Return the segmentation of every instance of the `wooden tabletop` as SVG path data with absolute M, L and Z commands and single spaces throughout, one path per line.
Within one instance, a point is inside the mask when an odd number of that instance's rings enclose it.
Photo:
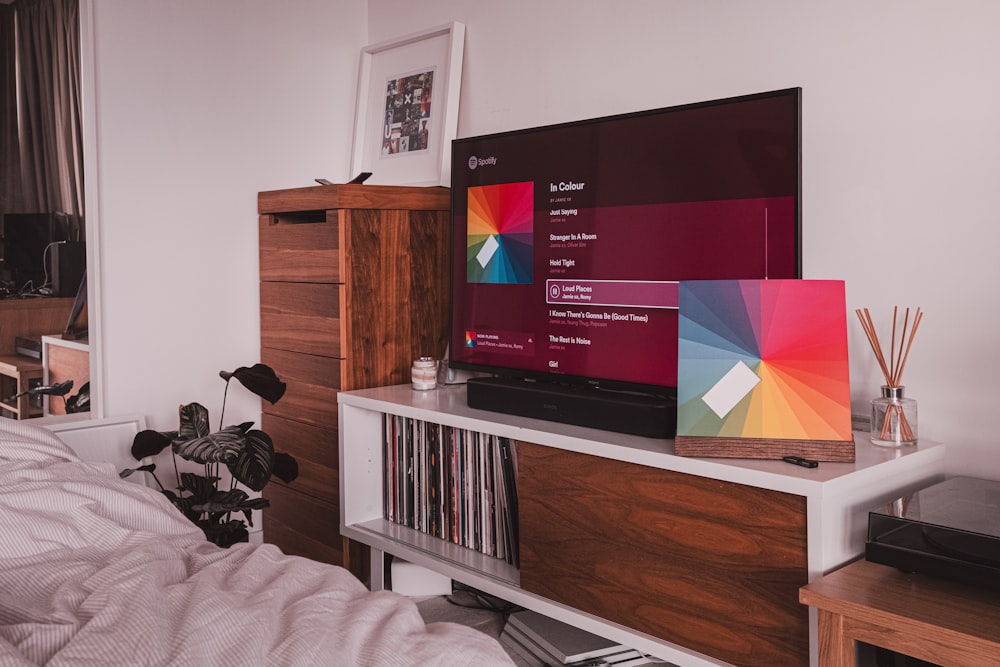
M 799 598 L 801 602 L 820 610 L 820 665 L 853 664 L 853 641 L 861 641 L 943 665 L 1000 665 L 1000 591 L 966 585 L 927 575 L 903 572 L 890 566 L 858 560 L 801 588 Z
M 17 355 L 0 355 L 0 369 L 6 374 L 15 374 L 20 372 L 41 371 L 43 367 L 40 361 L 25 356 Z

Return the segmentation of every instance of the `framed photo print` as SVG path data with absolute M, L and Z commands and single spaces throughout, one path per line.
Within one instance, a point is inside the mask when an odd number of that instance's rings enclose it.
M 385 185 L 410 185 L 433 186 L 450 184 L 450 145 L 456 134 L 464 41 L 464 24 L 452 23 L 366 47 L 361 52 L 351 173 L 372 172 L 370 182 Z

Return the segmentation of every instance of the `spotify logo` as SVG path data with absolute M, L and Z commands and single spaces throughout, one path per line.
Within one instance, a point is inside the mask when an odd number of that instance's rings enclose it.
M 475 156 L 471 156 L 468 161 L 468 166 L 470 170 L 474 170 L 478 167 L 496 165 L 497 161 L 497 157 L 493 156 L 486 158 L 479 158 Z

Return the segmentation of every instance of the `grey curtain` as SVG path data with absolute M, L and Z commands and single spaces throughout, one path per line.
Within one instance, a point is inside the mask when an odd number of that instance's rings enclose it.
M 61 212 L 79 220 L 83 214 L 83 163 L 80 80 L 79 0 L 15 0 L 17 59 L 20 76 L 20 212 Z
M 0 221 L 4 213 L 18 211 L 21 205 L 20 192 L 20 164 L 17 119 L 16 90 L 15 23 L 15 11 L 13 5 L 0 5 Z

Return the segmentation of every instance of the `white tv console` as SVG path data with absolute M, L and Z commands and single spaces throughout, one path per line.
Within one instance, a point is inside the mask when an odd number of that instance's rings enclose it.
M 867 433 L 855 434 L 857 457 L 855 463 L 822 463 L 813 470 L 774 460 L 685 458 L 673 454 L 673 442 L 546 422 L 467 408 L 464 386 L 446 386 L 430 391 L 413 391 L 410 384 L 339 393 L 341 534 L 372 547 L 371 587 L 383 587 L 384 556 L 389 553 L 496 596 L 684 666 L 743 664 L 816 664 L 816 615 L 798 602 L 798 588 L 862 554 L 869 510 L 944 478 L 944 445 L 923 442 L 914 448 L 886 449 L 870 446 Z M 382 415 L 389 414 L 507 437 L 516 441 L 521 538 L 521 569 L 501 561 L 390 522 L 383 518 Z

